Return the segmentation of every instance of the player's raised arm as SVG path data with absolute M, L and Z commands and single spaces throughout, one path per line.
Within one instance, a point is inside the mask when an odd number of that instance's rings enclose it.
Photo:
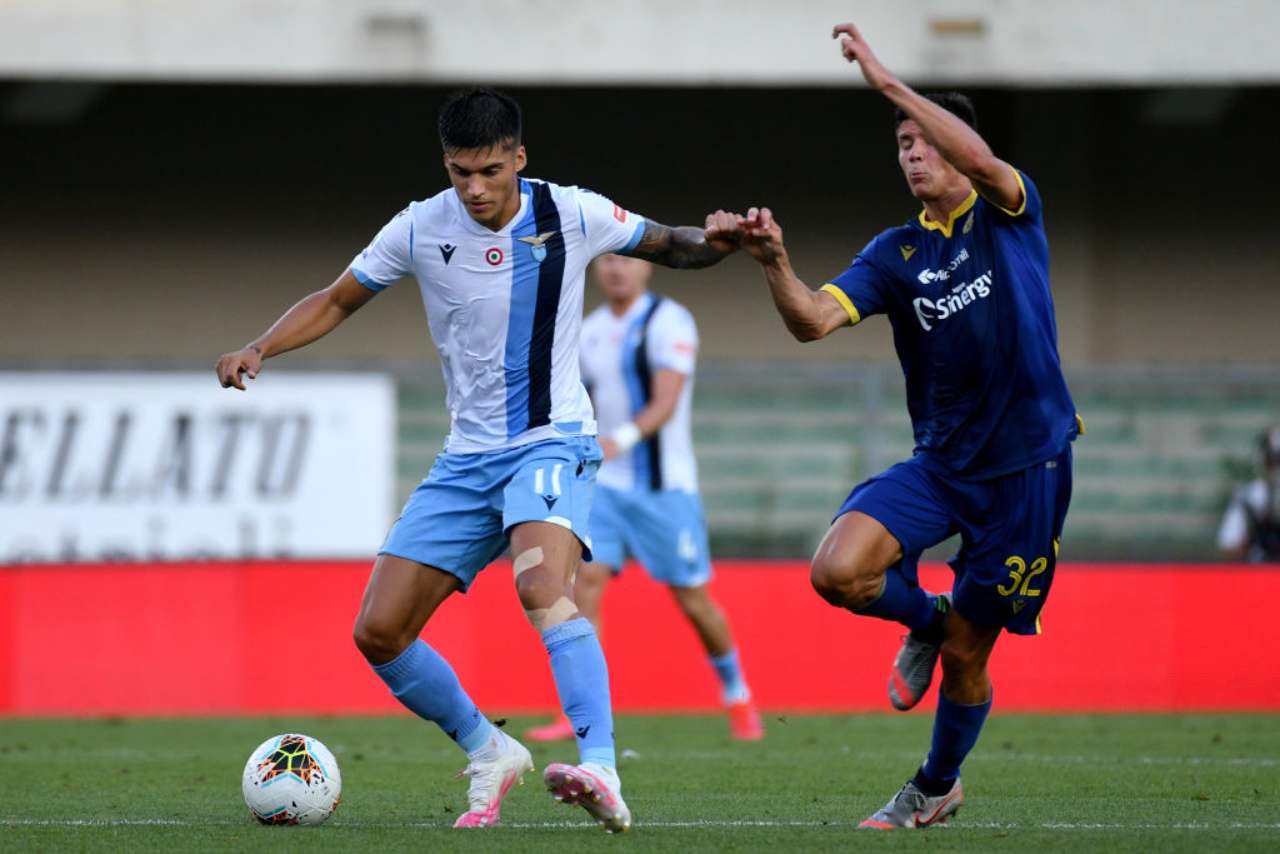
M 857 28 L 851 22 L 833 27 L 833 38 L 841 37 L 840 47 L 847 61 L 857 63 L 867 83 L 884 95 L 919 125 L 924 137 L 948 163 L 971 180 L 978 193 L 991 202 L 1010 211 L 1019 211 L 1023 202 L 1023 189 L 1012 167 L 995 156 L 986 141 L 963 121 L 944 108 L 921 96 L 887 70 L 874 54 Z
M 740 226 L 743 248 L 761 264 L 775 305 L 787 328 L 798 341 L 805 342 L 820 340 L 839 328 L 851 324 L 850 315 L 833 295 L 825 291 L 814 291 L 798 278 L 791 266 L 783 240 L 782 229 L 768 208 L 751 208 Z
M 707 216 L 705 226 L 701 228 L 690 226 L 670 227 L 652 220 L 646 220 L 641 238 L 634 247 L 621 253 L 675 269 L 695 269 L 713 265 L 739 248 L 738 215 L 719 210 Z
M 361 284 L 349 268 L 333 284 L 302 299 L 281 316 L 269 329 L 242 349 L 222 355 L 215 366 L 220 385 L 244 390 L 243 376 L 254 379 L 266 358 L 304 346 L 325 335 L 376 295 L 375 291 Z

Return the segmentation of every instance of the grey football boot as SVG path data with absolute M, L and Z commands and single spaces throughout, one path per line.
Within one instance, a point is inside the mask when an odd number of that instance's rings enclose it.
M 960 780 L 958 776 L 951 788 L 946 794 L 936 797 L 928 796 L 916 786 L 913 781 L 908 781 L 887 805 L 859 824 L 859 828 L 874 829 L 920 828 L 943 823 L 958 811 L 964 799 Z
M 913 631 L 906 636 L 893 664 L 888 682 L 889 699 L 894 708 L 900 711 L 906 711 L 917 705 L 930 686 L 940 653 L 942 635 L 940 627 L 935 637 L 922 637 Z M 937 600 L 937 609 L 944 614 L 951 609 L 951 593 L 940 593 Z

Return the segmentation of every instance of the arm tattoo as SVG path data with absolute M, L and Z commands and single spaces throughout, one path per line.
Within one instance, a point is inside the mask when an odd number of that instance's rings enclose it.
M 676 269 L 690 269 L 707 267 L 721 260 L 727 253 L 713 247 L 706 242 L 703 229 L 687 226 L 673 228 L 651 220 L 646 220 L 643 234 L 638 244 L 626 254 Z

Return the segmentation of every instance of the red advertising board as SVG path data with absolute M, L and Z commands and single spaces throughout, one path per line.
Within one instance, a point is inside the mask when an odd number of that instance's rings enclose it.
M 369 567 L 362 563 L 259 563 L 0 567 L 0 715 L 202 714 L 281 712 L 383 712 L 400 708 L 357 653 L 349 635 Z M 1280 602 L 1280 568 L 1203 565 L 1064 564 L 1059 567 L 1039 638 L 1005 636 L 998 645 L 991 665 L 1000 710 L 1179 710 L 1280 709 L 1280 670 L 1271 663 L 1280 647 L 1280 622 L 1240 613 L 1242 603 Z M 899 642 L 900 627 L 830 608 L 810 590 L 806 565 L 793 562 L 721 562 L 712 588 L 731 618 L 752 688 L 764 708 L 794 710 L 884 710 L 886 670 Z M 447 601 L 423 635 L 452 662 L 473 698 L 491 715 L 551 709 L 556 702 L 545 655 L 515 596 L 509 566 L 497 564 L 484 572 L 469 594 Z M 610 663 L 615 706 L 619 711 L 715 709 L 719 697 L 711 668 L 667 593 L 633 566 L 606 595 L 604 643 Z M 946 589 L 948 570 L 935 564 L 922 570 L 926 587 Z

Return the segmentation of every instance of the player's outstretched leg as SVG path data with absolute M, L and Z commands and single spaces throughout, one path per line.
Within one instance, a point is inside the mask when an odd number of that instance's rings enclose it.
M 580 617 L 543 631 L 543 640 L 550 656 L 557 689 L 565 714 L 572 723 L 579 752 L 579 765 L 552 763 L 544 772 L 544 782 L 556 800 L 571 805 L 581 806 L 609 832 L 629 830 L 631 822 L 630 812 L 621 796 L 621 783 L 617 773 L 607 669 L 602 649 L 590 621 Z
M 604 591 L 612 574 L 611 566 L 603 563 L 589 562 L 582 565 L 576 574 L 574 586 L 575 600 L 580 614 L 590 621 L 595 630 L 598 640 L 602 637 L 601 606 Z M 533 727 L 526 731 L 525 735 L 529 740 L 537 742 L 570 741 L 575 737 L 574 726 L 567 716 L 562 712 L 556 719 L 548 723 Z
M 469 698 L 447 661 L 417 636 L 432 613 L 461 584 L 454 576 L 421 564 L 384 554 L 378 559 L 364 597 L 354 633 L 356 644 L 399 701 L 416 714 L 439 725 L 467 754 L 470 762 L 463 773 L 470 777 L 469 808 L 457 821 L 456 827 L 483 827 L 498 824 L 501 802 L 511 787 L 533 768 L 531 756 L 523 746 L 494 727 Z
M 888 685 L 891 704 L 902 711 L 915 707 L 930 685 L 938 657 L 944 618 L 949 608 L 949 599 L 926 592 L 915 579 L 915 566 L 919 553 L 904 554 L 903 547 L 881 522 L 866 513 L 852 509 L 837 518 L 822 541 L 811 564 L 811 584 L 827 602 L 858 614 L 900 623 L 911 630 L 892 667 Z M 885 477 L 855 491 L 847 503 L 871 506 L 891 500 L 892 495 L 883 495 L 893 484 Z
M 977 626 L 954 611 L 948 613 L 945 624 L 945 639 L 942 646 L 943 682 L 935 718 L 931 747 L 925 762 L 886 806 L 861 823 L 860 827 L 877 829 L 923 827 L 944 822 L 958 811 L 964 799 L 960 778 L 961 764 L 976 742 L 992 705 L 992 692 L 986 665 L 1000 629 Z
M 723 611 L 710 595 L 707 583 L 690 587 L 670 585 L 672 593 L 683 613 L 698 633 L 721 685 L 722 699 L 728 712 L 732 737 L 739 740 L 761 740 L 764 736 L 764 729 L 760 715 L 754 703 L 740 663 L 738 651 L 734 645 L 731 630 Z
M 563 711 L 572 723 L 579 752 L 579 765 L 555 763 L 547 767 L 543 780 L 557 800 L 582 807 L 611 833 L 630 828 L 631 815 L 621 796 L 621 784 L 617 773 L 607 664 L 595 630 L 573 602 L 572 578 L 580 560 L 582 546 L 570 530 L 547 522 L 529 522 L 514 527 L 511 536 L 517 591 L 530 623 L 538 630 L 546 648 Z

